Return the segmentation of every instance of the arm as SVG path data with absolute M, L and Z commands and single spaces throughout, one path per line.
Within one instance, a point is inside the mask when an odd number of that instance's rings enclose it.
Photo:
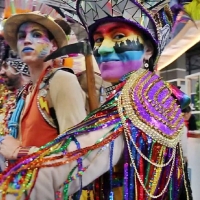
M 22 157 L 32 153 L 38 150 L 40 148 L 34 147 L 23 147 L 20 145 L 20 141 L 9 135 L 6 135 L 2 141 L 1 140 L 0 147 L 0 155 L 1 155 L 7 159 L 10 160 L 14 160 Z
M 49 86 L 49 90 L 51 102 L 55 110 L 57 119 L 58 120 L 59 128 L 60 133 L 62 133 L 67 129 L 77 124 L 83 120 L 86 116 L 85 103 L 85 94 L 82 90 L 76 76 L 68 72 L 64 71 L 57 71 L 53 77 L 50 81 Z M 27 148 L 22 148 L 18 151 L 21 151 L 22 153 L 19 152 L 18 155 L 19 157 L 23 156 L 23 152 L 28 151 L 27 152 L 27 154 L 30 154 L 40 149 L 36 147 L 32 147 L 28 150 Z
M 59 128 L 60 133 L 64 132 L 67 129 L 77 124 L 83 120 L 86 116 L 85 103 L 85 93 L 83 92 L 75 75 L 64 71 L 58 71 L 53 77 L 50 81 L 49 85 L 50 89 L 49 94 L 50 92 L 50 97 L 54 108 L 56 112 L 57 120 L 58 120 Z M 6 136 L 1 146 L 0 153 L 5 157 L 12 160 L 19 158 L 32 153 L 39 149 L 36 147 L 19 147 L 21 143 L 17 140 L 10 136 Z M 10 146 L 9 150 L 5 147 Z
M 64 71 L 58 71 L 50 81 L 50 86 L 49 84 L 50 90 L 50 97 L 52 102 L 52 106 L 54 107 L 56 114 L 59 126 L 59 129 L 60 133 L 64 132 L 66 129 L 71 127 L 77 124 L 83 120 L 86 116 L 85 103 L 85 94 L 82 90 L 78 81 L 75 75 L 72 74 Z
M 74 161 L 64 165 L 57 167 L 44 168 L 40 169 L 39 173 L 36 180 L 34 187 L 31 193 L 30 199 L 35 200 L 39 200 L 42 195 L 43 200 L 52 199 L 55 195 L 55 193 L 67 178 L 70 172 L 78 163 Z M 107 147 L 103 152 L 96 157 L 97 153 L 98 149 L 93 151 L 83 162 L 83 166 L 91 165 L 83 175 L 83 187 L 94 180 L 98 177 L 104 173 L 109 170 L 110 166 L 109 165 L 110 155 L 109 157 L 110 151 Z M 112 128 L 110 127 L 97 131 L 91 132 L 87 134 L 77 137 L 77 138 L 80 143 L 82 148 L 92 145 L 100 138 L 108 132 Z M 123 137 L 121 134 L 115 141 L 114 147 L 113 160 L 113 166 L 117 163 L 123 151 L 124 147 L 124 142 Z M 78 178 L 69 184 L 69 195 L 74 193 L 80 189 L 80 183 Z M 75 144 L 72 142 L 68 149 L 70 152 L 77 149 L 76 148 Z M 10 200 L 14 199 L 14 195 L 8 194 L 6 199 Z M 78 172 L 76 171 L 73 173 L 75 174 Z M 93 160 L 95 158 L 97 159 Z

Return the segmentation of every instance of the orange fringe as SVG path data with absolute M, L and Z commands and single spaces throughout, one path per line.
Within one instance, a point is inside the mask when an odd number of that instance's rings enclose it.
M 9 7 L 10 8 L 5 8 L 4 11 L 3 15 L 3 19 L 6 19 L 10 17 L 11 16 L 12 16 L 11 8 Z M 24 10 L 19 8 L 16 8 L 16 13 L 18 14 L 22 13 L 26 13 L 31 12 L 31 10 L 25 9 Z

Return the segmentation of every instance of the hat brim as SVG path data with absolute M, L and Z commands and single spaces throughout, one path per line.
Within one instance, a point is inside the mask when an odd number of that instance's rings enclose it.
M 56 42 L 59 48 L 60 48 L 67 45 L 67 39 L 65 33 L 61 27 L 55 22 L 47 17 L 44 16 L 39 14 L 33 13 L 24 13 L 22 14 L 17 14 L 12 16 L 6 20 L 4 27 L 4 37 L 7 42 L 12 49 L 17 52 L 17 33 L 20 26 L 21 25 L 26 22 L 34 22 L 39 24 L 43 26 L 53 35 Z

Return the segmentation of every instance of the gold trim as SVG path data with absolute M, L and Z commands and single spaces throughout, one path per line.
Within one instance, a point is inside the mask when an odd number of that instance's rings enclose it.
M 175 148 L 180 139 L 181 132 L 183 128 L 184 124 L 182 123 L 179 128 L 176 132 L 174 132 L 173 136 L 167 136 L 169 135 L 163 133 L 162 131 L 157 128 L 152 126 L 151 124 L 147 124 L 147 122 L 143 119 L 142 118 L 137 111 L 137 105 L 135 105 L 135 102 L 130 98 L 134 97 L 130 94 L 130 90 L 132 93 L 134 89 L 139 82 L 140 79 L 144 77 L 144 75 L 148 72 L 144 69 L 141 69 L 134 73 L 133 73 L 125 85 L 119 98 L 122 98 L 122 107 L 125 109 L 126 115 L 131 121 L 133 124 L 135 126 L 157 141 L 159 143 L 164 145 L 168 147 Z M 168 125 L 171 129 L 175 129 L 182 117 L 182 115 L 180 115 L 176 122 L 172 125 Z M 162 122 L 163 122 L 163 120 L 158 118 L 156 119 Z M 166 121 L 164 124 L 167 125 Z M 177 109 L 179 109 L 178 107 L 177 105 Z M 153 117 L 155 118 L 154 114 Z M 119 103 L 118 106 L 120 106 Z

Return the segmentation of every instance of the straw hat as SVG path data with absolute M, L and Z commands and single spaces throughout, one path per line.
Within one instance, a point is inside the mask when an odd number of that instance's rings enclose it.
M 16 14 L 7 19 L 4 25 L 4 37 L 7 42 L 11 48 L 15 51 L 17 51 L 17 33 L 19 28 L 23 23 L 28 22 L 34 22 L 39 24 L 43 26 L 49 31 L 50 31 L 54 38 L 57 43 L 58 47 L 60 48 L 66 45 L 67 45 L 67 41 L 65 33 L 61 27 L 53 20 L 48 16 L 37 11 L 33 12 L 19 14 Z

